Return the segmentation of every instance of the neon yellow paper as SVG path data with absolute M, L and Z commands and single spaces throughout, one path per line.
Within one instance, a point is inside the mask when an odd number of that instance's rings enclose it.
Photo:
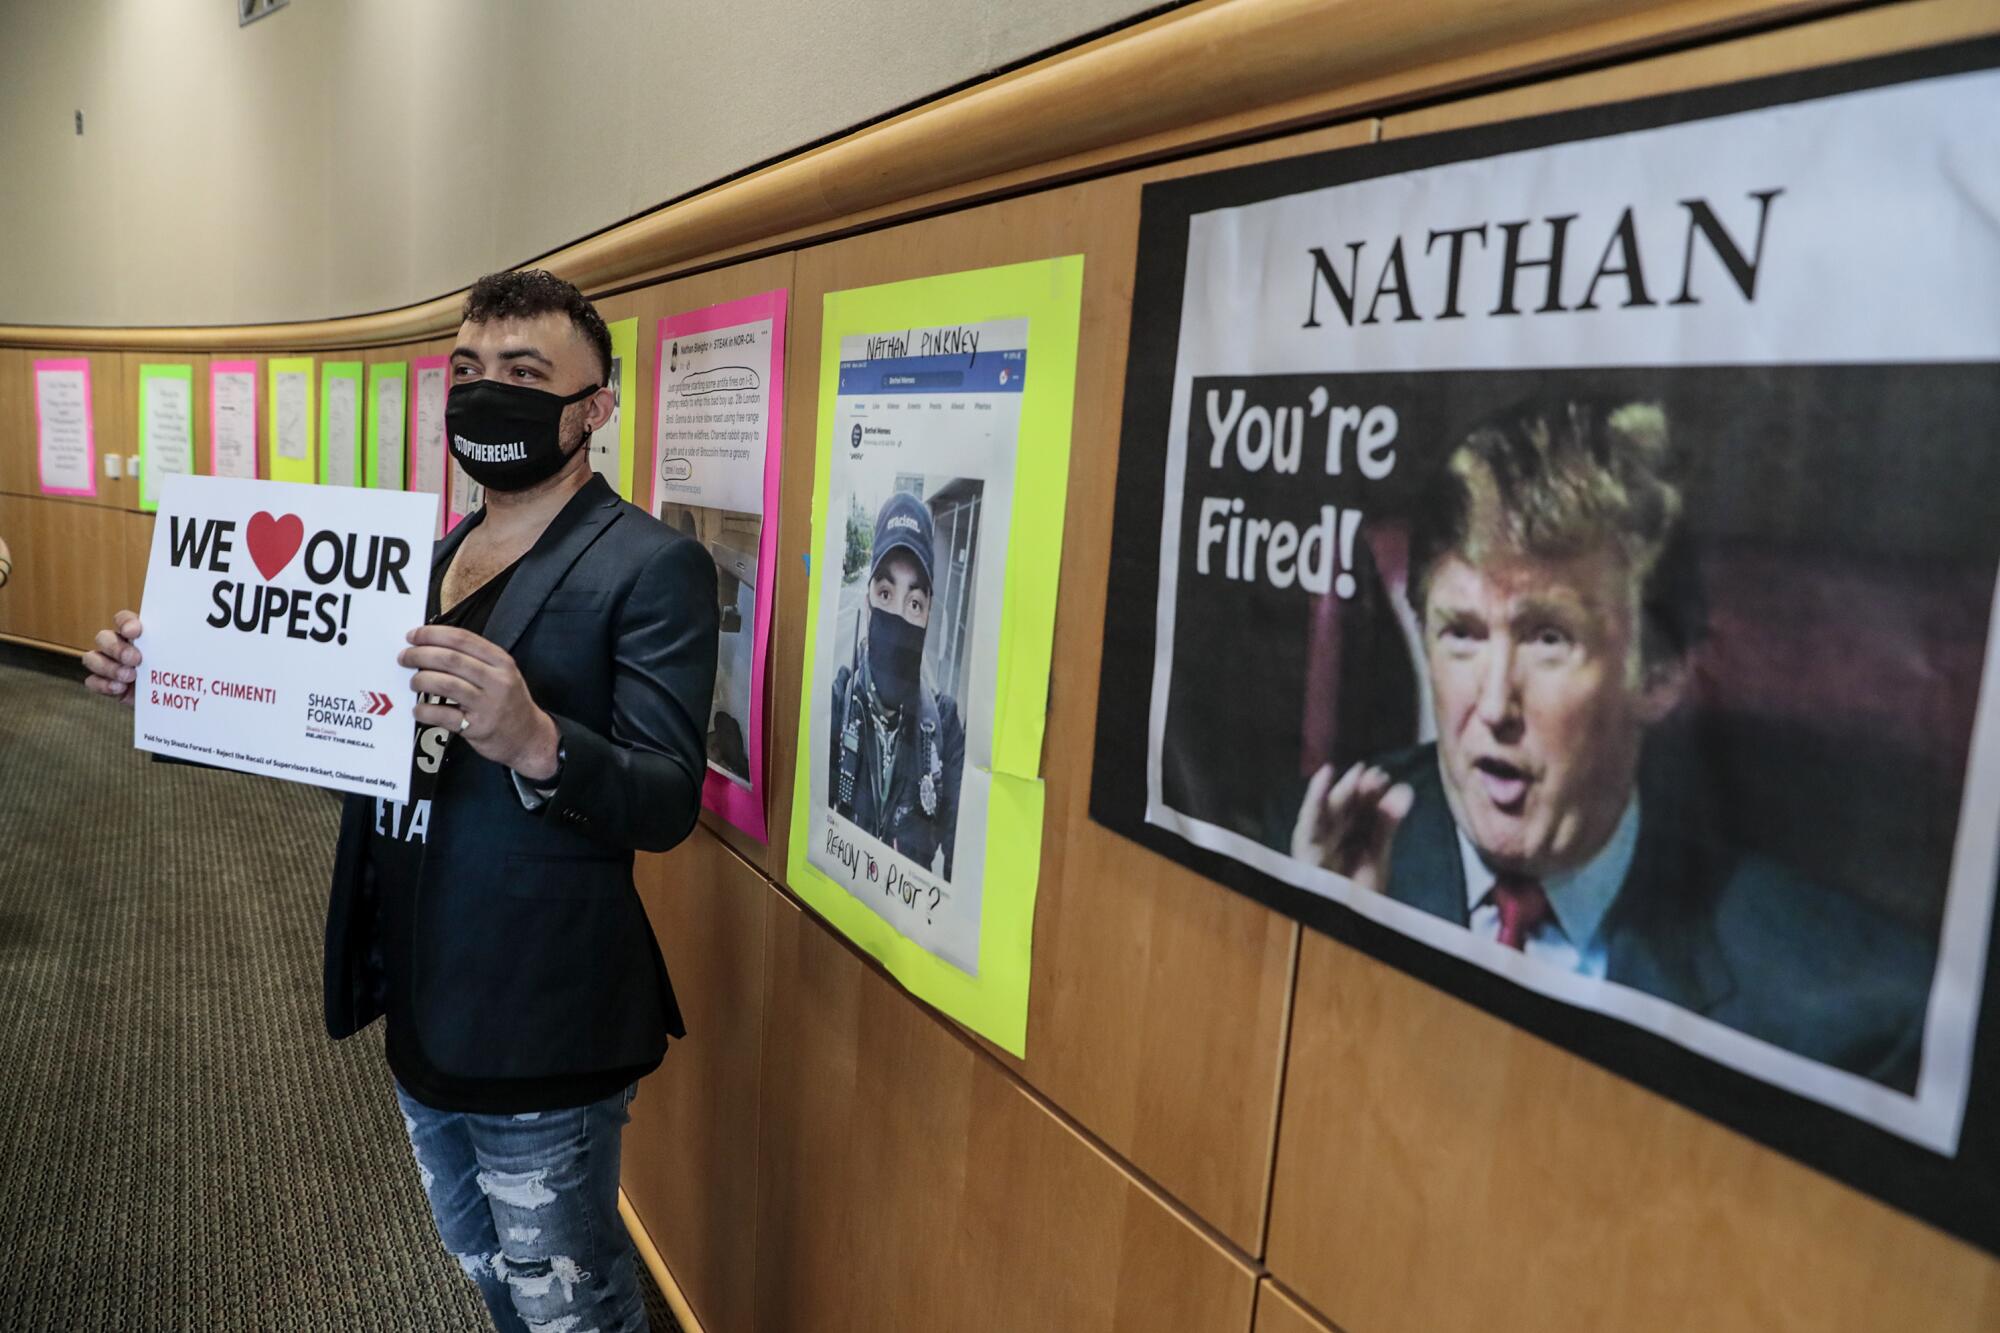
M 610 482 L 627 501 L 632 499 L 635 476 L 635 435 L 638 412 L 636 393 L 638 370 L 638 317 L 608 323 L 613 357 L 612 381 L 617 405 L 614 421 L 602 433 L 602 442 L 594 435 L 592 466 Z M 611 448 L 617 450 L 615 459 L 606 456 Z
M 268 361 L 268 433 L 270 456 L 269 479 L 311 484 L 316 481 L 313 377 L 315 363 L 312 357 L 273 358 Z
M 392 490 L 405 490 L 406 426 L 408 415 L 408 362 L 377 362 L 368 366 L 364 483 L 367 487 Z
M 1033 920 L 1042 838 L 1044 787 L 1040 777 L 1073 411 L 1084 258 L 1071 256 L 829 294 L 825 296 L 803 692 L 787 881 L 806 903 L 888 968 L 911 992 L 1017 1056 L 1025 1053 Z M 963 726 L 963 776 L 956 792 L 921 740 L 877 746 L 914 765 L 863 813 L 847 758 L 865 705 L 836 706 L 836 696 L 853 700 L 865 657 L 869 588 L 891 564 L 899 524 L 917 533 L 905 496 L 921 501 L 931 526 L 921 688 L 937 701 L 925 738 Z M 959 855 L 941 849 L 913 863 L 905 849 L 949 836 Z M 821 650 L 822 608 L 829 585 L 840 589 L 826 628 L 835 636 Z M 995 585 L 988 564 L 998 543 L 996 515 L 1004 515 L 1004 556 Z M 1010 396 L 1019 409 L 1009 460 L 1003 431 Z M 931 819 L 913 836 L 904 820 L 915 806 Z M 953 809 L 948 835 L 937 797 L 942 787 Z M 997 635 L 981 624 L 998 602 Z M 882 829 L 873 834 L 854 821 L 871 817 Z
M 140 505 L 143 512 L 156 512 L 159 478 L 165 474 L 194 472 L 193 381 L 192 364 L 183 363 L 158 363 L 139 366 L 138 445 L 142 460 L 140 475 Z

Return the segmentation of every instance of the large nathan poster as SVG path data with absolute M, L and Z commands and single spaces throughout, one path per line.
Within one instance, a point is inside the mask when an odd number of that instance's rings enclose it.
M 2000 796 L 2000 673 L 1992 634 L 2000 538 L 2000 44 L 1981 44 L 1149 186 L 1144 200 L 1092 798 L 1094 817 L 1149 847 L 1990 1249 L 2000 1249 L 2000 1063 L 1989 986 Z

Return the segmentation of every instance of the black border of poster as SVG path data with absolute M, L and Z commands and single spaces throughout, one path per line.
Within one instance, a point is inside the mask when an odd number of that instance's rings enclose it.
M 1949 1159 L 1840 1112 L 1722 1065 L 1616 1018 L 1546 998 L 1322 898 L 1145 822 L 1147 730 L 1154 659 L 1165 454 L 1182 311 L 1189 221 L 1199 213 L 1461 161 L 1610 136 L 2000 66 L 2000 38 L 1985 38 L 1861 61 L 1376 145 L 1344 148 L 1148 185 L 1144 187 L 1121 434 L 1090 805 L 1091 818 L 1116 833 L 1461 999 L 2000 1257 L 2000 941 L 1990 948 L 1959 1150 Z

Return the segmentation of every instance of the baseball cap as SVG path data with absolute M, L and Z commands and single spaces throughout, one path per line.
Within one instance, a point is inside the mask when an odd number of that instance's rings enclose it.
M 933 565 L 934 528 L 933 519 L 928 507 L 917 497 L 907 492 L 897 492 L 884 502 L 877 515 L 870 566 L 871 579 L 887 555 L 898 549 L 908 550 L 919 565 L 926 586 L 934 586 Z

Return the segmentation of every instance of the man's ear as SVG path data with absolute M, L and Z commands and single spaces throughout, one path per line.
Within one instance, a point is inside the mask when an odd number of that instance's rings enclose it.
M 1686 695 L 1690 680 L 1689 666 L 1685 657 L 1675 656 L 1643 667 L 1639 707 L 1642 722 L 1649 727 L 1663 721 L 1679 708 Z
M 605 425 L 610 419 L 615 407 L 615 400 L 609 385 L 601 388 L 584 403 L 584 425 L 594 433 Z

